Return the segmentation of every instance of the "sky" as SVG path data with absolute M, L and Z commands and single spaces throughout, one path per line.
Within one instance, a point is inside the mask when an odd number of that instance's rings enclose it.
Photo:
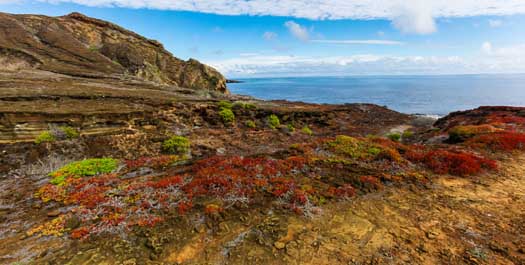
M 215 67 L 229 78 L 291 76 L 395 75 L 442 74 L 525 73 L 525 0 L 457 0 L 453 1 L 409 0 L 0 0 L 0 12 L 40 14 L 58 16 L 78 12 L 115 23 L 147 37 L 162 42 L 167 50 L 182 59 L 194 58 Z

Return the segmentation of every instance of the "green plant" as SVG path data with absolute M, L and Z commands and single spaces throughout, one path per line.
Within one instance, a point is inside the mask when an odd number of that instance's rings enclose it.
M 396 132 L 395 133 L 391 133 L 387 135 L 387 139 L 388 138 L 393 141 L 398 142 L 401 140 L 401 134 Z
M 75 128 L 68 126 L 62 126 L 58 128 L 65 134 L 68 139 L 72 139 L 80 137 L 78 132 Z
M 186 137 L 182 136 L 172 136 L 172 137 L 168 139 L 163 142 L 162 147 L 163 151 L 173 154 L 182 154 L 187 153 L 190 149 L 190 142 Z
M 303 132 L 303 133 L 311 136 L 313 133 L 313 132 L 307 125 L 305 126 L 300 130 Z
M 412 137 L 414 134 L 412 131 L 406 130 L 408 131 L 404 131 L 402 135 L 402 137 L 403 139 Z
M 218 106 L 220 110 L 225 109 L 231 109 L 233 106 L 231 102 L 225 101 L 220 101 L 218 104 Z
M 40 144 L 44 142 L 52 142 L 56 140 L 55 136 L 49 131 L 45 131 L 38 135 L 35 141 L 36 144 Z
M 256 128 L 256 125 L 254 121 L 250 120 L 249 120 L 245 122 L 245 125 L 249 128 Z
M 118 164 L 118 160 L 110 158 L 97 158 L 93 159 L 87 159 L 80 161 L 73 162 L 55 171 L 50 173 L 49 176 L 53 178 L 49 183 L 56 185 L 63 185 L 67 177 L 79 178 L 82 177 L 99 175 L 97 174 L 109 173 L 113 171 L 117 168 Z
M 235 116 L 232 110 L 227 108 L 222 108 L 219 112 L 219 114 L 224 123 L 233 123 L 235 120 Z
M 270 128 L 274 129 L 280 126 L 280 121 L 278 117 L 274 114 L 270 114 L 272 115 L 268 116 L 268 124 Z
M 293 124 L 288 124 L 287 127 L 288 131 L 293 133 L 294 131 L 295 133 L 295 126 L 294 128 Z
M 255 105 L 251 103 L 241 102 L 236 102 L 234 105 L 234 107 L 236 107 L 244 109 L 256 109 L 256 106 Z

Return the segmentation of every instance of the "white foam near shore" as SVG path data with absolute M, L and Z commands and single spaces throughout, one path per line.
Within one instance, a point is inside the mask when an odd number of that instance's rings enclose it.
M 419 117 L 433 119 L 433 120 L 437 120 L 445 116 L 441 115 L 431 114 L 414 114 L 414 115 Z

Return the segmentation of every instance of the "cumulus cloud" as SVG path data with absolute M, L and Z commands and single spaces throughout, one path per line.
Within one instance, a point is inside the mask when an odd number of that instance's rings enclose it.
M 388 40 L 312 40 L 311 42 L 317 43 L 336 44 L 346 44 L 350 45 L 355 44 L 378 45 L 401 45 L 405 44 L 403 42 Z
M 261 36 L 266 40 L 273 40 L 277 38 L 278 36 L 278 34 L 274 32 L 268 31 L 267 32 L 263 32 L 265 33 Z
M 406 1 L 411 4 L 401 5 L 395 8 L 394 15 L 392 23 L 394 27 L 405 33 L 429 34 L 436 31 L 436 24 L 434 19 L 430 2 L 423 0 L 414 0 L 412 1 Z
M 436 30 L 434 18 L 455 17 L 466 17 L 484 15 L 492 15 L 499 16 L 504 15 L 525 14 L 525 1 L 521 0 L 465 0 L 445 1 L 423 0 L 249 0 L 178 0 L 174 1 L 164 0 L 32 0 L 51 3 L 70 2 L 90 6 L 100 6 L 156 9 L 193 11 L 226 15 L 261 15 L 284 16 L 313 19 L 387 19 L 393 21 L 394 26 L 407 33 L 429 33 Z M 1 0 L 3 2 L 14 2 Z
M 309 34 L 308 29 L 293 21 L 288 21 L 283 24 L 288 28 L 288 29 L 291 34 L 296 38 L 303 41 L 308 41 L 309 39 Z

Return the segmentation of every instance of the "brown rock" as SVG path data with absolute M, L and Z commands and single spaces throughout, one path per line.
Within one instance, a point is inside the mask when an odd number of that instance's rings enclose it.
M 226 79 L 216 70 L 193 59 L 186 61 L 180 60 L 164 49 L 162 45 L 156 41 L 151 40 L 111 23 L 75 13 L 60 17 L 51 17 L 35 15 L 16 15 L 0 13 L 0 64 L 9 70 L 32 69 L 39 69 L 68 75 L 86 77 L 133 77 L 161 84 L 165 84 L 194 89 L 201 89 L 228 93 L 226 86 Z

